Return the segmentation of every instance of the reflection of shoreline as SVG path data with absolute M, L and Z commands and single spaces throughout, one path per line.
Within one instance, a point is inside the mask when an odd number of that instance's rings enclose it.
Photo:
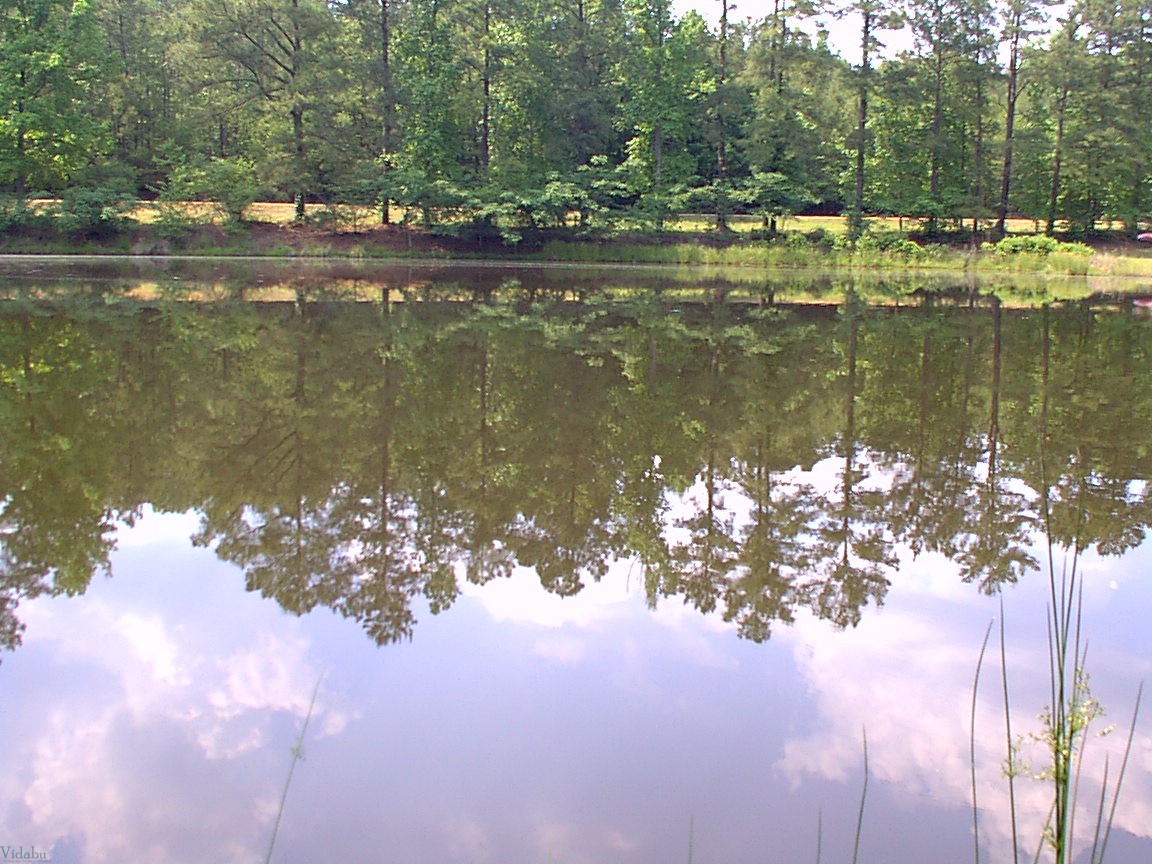
M 141 299 L 245 299 L 269 302 L 298 302 L 302 291 L 312 300 L 379 301 L 384 295 L 393 301 L 497 295 L 510 299 L 518 294 L 574 299 L 602 291 L 663 292 L 686 299 L 705 299 L 721 294 L 789 304 L 827 303 L 837 305 L 851 292 L 874 303 L 905 305 L 909 296 L 932 295 L 963 303 L 982 302 L 979 295 L 1003 292 L 1008 305 L 1023 308 L 1035 307 L 1034 298 L 1077 300 L 1123 294 L 1132 290 L 1131 280 L 1046 274 L 1009 274 L 899 270 L 862 271 L 856 268 L 841 270 L 777 269 L 768 274 L 758 268 L 687 265 L 418 258 L 391 259 L 287 258 L 244 256 L 0 255 L 0 271 L 9 297 L 28 291 L 44 297 L 66 298 L 79 287 L 96 287 L 111 293 Z
M 558 596 L 581 590 L 614 558 L 636 558 L 644 568 L 648 598 L 678 597 L 700 611 L 719 610 L 747 638 L 761 642 L 803 607 L 847 627 L 883 600 L 898 548 L 958 561 L 961 577 L 988 592 L 1027 573 L 1044 462 L 1060 470 L 1048 485 L 1058 543 L 1066 545 L 1083 507 L 1087 545 L 1116 554 L 1141 541 L 1152 519 L 1145 418 L 1152 409 L 1152 389 L 1139 358 L 1152 352 L 1152 332 L 1131 317 L 1066 306 L 1018 314 L 1002 308 L 936 308 L 928 297 L 904 309 L 869 309 L 852 297 L 840 307 L 773 309 L 638 296 L 590 304 L 416 303 L 400 309 L 341 303 L 192 305 L 114 303 L 18 306 L 0 320 L 0 370 L 12 384 L 0 398 L 4 468 L 5 640 L 18 637 L 12 603 L 42 593 L 80 593 L 108 559 L 110 525 L 148 505 L 203 514 L 197 540 L 244 569 L 249 587 L 297 614 L 325 606 L 360 623 L 381 644 L 412 635 L 417 599 L 437 612 L 453 605 L 462 580 L 483 583 L 526 565 Z

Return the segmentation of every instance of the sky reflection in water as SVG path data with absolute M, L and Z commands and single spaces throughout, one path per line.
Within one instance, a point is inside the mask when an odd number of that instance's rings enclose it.
M 970 692 L 981 640 L 1004 592 L 1014 732 L 1036 731 L 1047 696 L 1045 548 L 1038 548 L 1038 487 L 1049 489 L 1060 569 L 1071 537 L 1083 528 L 1084 611 L 1093 691 L 1122 728 L 1152 664 L 1147 425 L 1152 338 L 1144 320 L 1081 306 L 1007 312 L 998 306 L 883 310 L 671 304 L 649 295 L 591 309 L 475 304 L 225 304 L 17 306 L 1 319 L 0 478 L 0 637 L 24 622 L 23 644 L 0 656 L 0 844 L 51 850 L 54 862 L 264 860 L 295 743 L 318 679 L 319 696 L 283 814 L 273 860 L 440 862 L 785 862 L 851 860 L 867 731 L 870 772 L 860 862 L 972 861 L 969 738 Z M 1005 861 L 1009 833 L 997 643 L 993 638 L 977 705 L 978 800 L 986 860 Z M 1152 861 L 1152 722 L 1147 711 L 1138 728 L 1107 861 L 1134 864 Z M 1019 783 L 1021 831 L 1029 860 L 1050 800 L 1040 782 Z M 1125 736 L 1091 739 L 1080 799 L 1093 804 L 1107 752 L 1114 778 Z M 115 522 L 115 552 L 102 534 Z
M 965 861 L 969 849 L 968 698 L 980 638 L 997 605 L 959 582 L 944 561 L 924 558 L 901 568 L 884 607 L 845 632 L 804 614 L 764 645 L 736 639 L 733 626 L 668 598 L 649 611 L 635 572 L 619 561 L 603 581 L 568 599 L 545 593 L 529 570 L 485 586 L 468 586 L 449 614 L 422 617 L 414 641 L 378 648 L 352 623 L 321 610 L 298 618 L 245 591 L 239 571 L 187 543 L 194 518 L 149 514 L 133 528 L 120 528 L 111 579 L 95 581 L 85 596 L 28 602 L 26 643 L 0 667 L 6 705 L 0 738 L 0 838 L 55 851 L 54 861 L 262 861 L 294 743 L 317 676 L 324 675 L 302 762 L 296 768 L 273 860 L 660 862 L 692 859 L 733 862 L 814 860 L 820 822 L 823 860 L 849 860 L 862 778 L 861 732 L 867 729 L 871 777 L 861 850 L 862 860 Z M 1147 544 L 1124 559 L 1087 560 L 1085 605 L 1096 693 L 1122 725 L 1134 698 L 1134 681 L 1150 678 L 1152 647 L 1136 620 L 1149 605 Z M 1045 586 L 1031 580 L 1009 591 L 1006 603 L 1017 731 L 1033 728 L 1047 685 L 1033 670 L 1042 668 Z M 998 696 L 992 669 L 981 693 L 977 722 L 982 832 L 1002 855 L 1007 829 Z M 1142 721 L 1116 823 L 1127 832 L 1110 840 L 1114 861 L 1146 861 L 1152 817 L 1152 740 Z M 1020 784 L 1024 836 L 1036 837 L 1047 800 L 1041 783 Z M 1091 744 L 1096 757 L 1123 744 L 1116 733 Z

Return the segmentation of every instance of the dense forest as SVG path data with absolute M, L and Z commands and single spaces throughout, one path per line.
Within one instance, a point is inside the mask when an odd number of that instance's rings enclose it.
M 252 199 L 294 200 L 301 219 L 307 202 L 370 204 L 385 222 L 399 213 L 431 222 L 449 210 L 478 224 L 513 219 L 536 226 L 616 222 L 659 227 L 670 212 L 714 212 L 720 229 L 732 212 L 759 213 L 772 230 L 776 216 L 800 211 L 845 213 L 854 227 L 868 214 L 910 215 L 933 227 L 976 219 L 1003 232 L 1005 216 L 1027 216 L 1040 228 L 1090 231 L 1106 219 L 1134 228 L 1150 211 L 1152 6 L 1130 0 L 1080 0 L 1055 8 L 1041 0 L 774 0 L 769 16 L 755 20 L 718 1 L 713 24 L 695 11 L 679 16 L 662 0 L 0 0 L 0 187 L 14 203 L 44 195 L 104 207 L 143 198 L 215 200 L 236 217 Z M 841 56 L 817 22 L 835 17 L 855 29 L 855 46 Z M 885 49 L 898 29 L 906 51 Z

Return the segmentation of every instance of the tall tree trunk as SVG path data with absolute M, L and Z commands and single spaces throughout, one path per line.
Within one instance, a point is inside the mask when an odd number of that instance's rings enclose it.
M 382 150 L 387 158 L 394 152 L 394 133 L 396 98 L 391 66 L 391 33 L 390 0 L 379 0 L 380 62 L 380 85 L 382 124 Z M 390 224 L 390 199 L 385 196 L 380 202 L 380 216 L 382 224 Z M 385 170 L 389 170 L 391 166 L 386 163 Z
M 479 164 L 482 174 L 487 177 L 490 167 L 491 90 L 492 53 L 490 44 L 491 24 L 491 5 L 488 1 L 484 4 L 484 38 L 482 80 L 482 104 Z
M 978 73 L 976 101 L 977 107 L 975 143 L 974 141 L 972 196 L 973 200 L 972 229 L 975 235 L 979 230 L 980 222 L 986 201 L 984 182 L 984 127 L 985 83 L 982 73 Z
M 294 150 L 293 181 L 296 190 L 294 194 L 295 220 L 300 223 L 304 220 L 307 194 L 305 178 L 306 173 L 305 160 L 304 108 L 297 90 L 300 74 L 300 64 L 303 51 L 298 8 L 299 4 L 298 0 L 292 0 L 291 35 L 290 69 L 289 74 L 294 101 L 290 110 Z
M 13 191 L 17 198 L 23 198 L 28 190 L 28 169 L 25 155 L 27 148 L 27 134 L 24 121 L 26 106 L 24 100 L 18 97 L 14 105 L 15 110 L 14 115 L 18 119 L 15 124 L 15 147 L 17 154 L 17 172 L 13 182 Z M 22 68 L 18 75 L 18 93 L 24 93 L 27 81 L 27 72 Z
M 854 485 L 859 476 L 854 470 L 856 425 L 855 410 L 858 393 L 857 366 L 859 321 L 857 304 L 858 298 L 850 295 L 845 301 L 844 308 L 848 318 L 849 337 L 847 351 L 845 422 L 842 442 L 844 461 L 842 480 L 841 530 L 843 542 L 841 564 L 846 571 L 851 562 L 852 540 L 851 529 L 853 509 L 855 505 Z
M 934 61 L 934 86 L 930 165 L 930 197 L 935 206 L 941 202 L 940 193 L 940 171 L 942 156 L 943 106 L 944 56 L 943 49 L 938 47 L 935 52 Z M 930 216 L 929 224 L 931 232 L 936 230 L 938 214 L 935 210 Z
M 728 22 L 729 0 L 720 0 L 722 7 L 720 21 L 718 90 L 717 95 L 717 118 L 719 134 L 716 149 L 717 180 L 719 184 L 725 185 L 728 177 L 727 160 L 727 118 L 726 114 L 727 50 L 729 26 Z M 727 201 L 721 201 L 721 196 L 717 196 L 715 226 L 718 231 L 728 231 Z
M 657 122 L 652 132 L 651 147 L 653 159 L 653 186 L 657 204 L 656 225 L 659 230 L 664 227 L 664 204 L 662 198 L 662 172 L 664 156 L 663 126 Z
M 995 487 L 997 482 L 1000 427 L 1000 406 L 1002 359 L 1002 307 L 999 298 L 992 296 L 992 322 L 993 336 L 991 382 L 990 388 L 991 398 L 988 437 L 988 473 L 987 482 L 991 500 L 995 502 Z
M 295 175 L 293 180 L 296 190 L 294 196 L 294 214 L 296 221 L 301 222 L 305 219 L 306 211 L 305 160 L 305 147 L 303 115 L 305 110 L 299 105 L 294 105 L 291 111 L 294 151 L 294 169 Z
M 1070 88 L 1066 82 L 1061 86 L 1061 91 L 1057 106 L 1057 124 L 1052 165 L 1051 183 L 1049 197 L 1045 234 L 1049 236 L 1054 234 L 1061 183 L 1061 176 L 1067 101 Z
M 858 239 L 863 230 L 863 216 L 864 206 L 866 141 L 868 116 L 870 79 L 871 74 L 870 59 L 872 39 L 873 9 L 866 7 L 861 10 L 862 20 L 860 83 L 858 98 L 856 151 L 855 156 L 855 182 L 853 204 L 849 219 L 849 235 L 852 240 Z
M 1019 57 L 1022 22 L 1021 12 L 1017 11 L 1012 17 L 1007 78 L 1007 89 L 1004 152 L 995 234 L 1002 239 L 1006 234 L 1006 221 L 1009 204 L 1013 161 L 1014 128 L 1018 91 Z

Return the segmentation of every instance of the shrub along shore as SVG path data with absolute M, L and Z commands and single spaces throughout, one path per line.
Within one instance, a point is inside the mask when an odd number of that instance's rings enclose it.
M 224 219 L 209 206 L 139 207 L 129 213 L 112 211 L 96 202 L 90 208 L 61 208 L 57 202 L 40 202 L 0 210 L 0 254 L 75 254 L 308 257 L 374 259 L 410 257 L 595 263 L 696 265 L 795 268 L 931 270 L 1038 273 L 1069 276 L 1152 277 L 1152 248 L 1121 232 L 1102 232 L 1089 236 L 1058 238 L 1032 232 L 1033 223 L 1020 220 L 1009 235 L 994 242 L 986 231 L 957 228 L 928 235 L 906 220 L 879 218 L 870 221 L 863 235 L 851 241 L 843 217 L 792 217 L 770 233 L 754 218 L 731 220 L 732 229 L 722 232 L 708 229 L 707 215 L 686 216 L 658 231 L 653 229 L 507 226 L 445 222 L 429 226 L 410 223 L 372 224 L 366 212 L 326 207 L 313 207 L 304 223 L 288 218 L 287 205 L 255 204 L 244 219 Z

